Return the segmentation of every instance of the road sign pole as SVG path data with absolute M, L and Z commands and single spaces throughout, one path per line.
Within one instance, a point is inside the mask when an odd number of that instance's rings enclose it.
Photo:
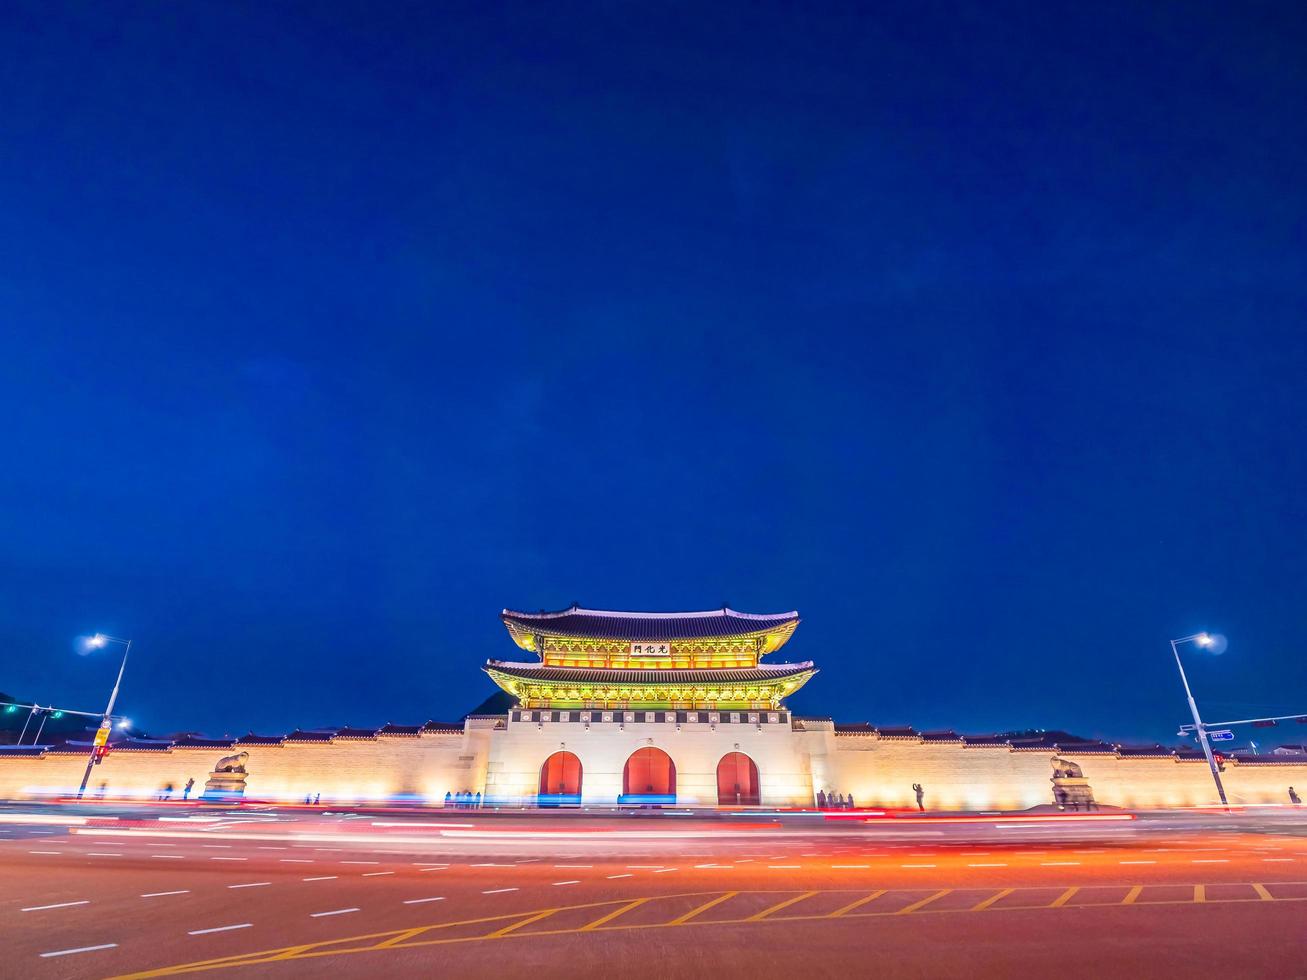
M 1219 769 L 1210 747 L 1206 729 L 1201 720 L 1198 709 L 1187 680 L 1178 651 L 1176 640 L 1171 640 L 1171 645 L 1194 721 L 1197 734 L 1216 786 L 1221 805 L 1228 808 L 1228 802 L 1220 776 Z

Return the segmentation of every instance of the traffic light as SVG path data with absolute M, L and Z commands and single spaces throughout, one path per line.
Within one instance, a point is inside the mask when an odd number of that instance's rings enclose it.
M 52 716 L 54 719 L 58 719 L 62 718 L 64 713 L 60 710 L 54 711 Z
M 17 706 L 11 704 L 6 706 L 5 711 L 6 714 L 10 714 L 15 712 Z
M 93 764 L 97 765 L 101 763 L 105 757 L 109 754 L 110 748 L 106 743 L 106 745 L 98 746 L 94 749 L 93 760 Z

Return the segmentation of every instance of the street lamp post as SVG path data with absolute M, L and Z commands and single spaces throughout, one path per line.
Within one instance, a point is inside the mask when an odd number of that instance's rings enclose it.
M 1182 681 L 1188 702 L 1195 724 L 1195 729 L 1215 783 L 1221 805 L 1228 808 L 1228 803 L 1220 776 L 1219 769 L 1210 747 L 1206 728 L 1200 718 L 1200 714 L 1186 677 L 1178 650 L 1178 644 L 1192 642 L 1203 648 L 1209 648 L 1215 644 L 1215 638 L 1204 632 L 1170 641 L 1172 649 Z
M 101 729 L 111 725 L 111 716 L 124 672 L 132 641 L 97 633 L 89 642 L 92 647 L 102 647 L 111 642 L 122 644 L 124 648 L 124 654 L 117 677 L 101 720 Z M 96 757 L 96 746 L 93 745 L 77 795 L 78 800 L 82 798 L 86 789 Z

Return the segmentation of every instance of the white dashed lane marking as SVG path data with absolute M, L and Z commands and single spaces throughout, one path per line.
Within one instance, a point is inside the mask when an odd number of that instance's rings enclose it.
M 228 889 L 236 889 L 268 886 L 272 884 L 272 883 L 268 881 L 263 882 L 245 883 L 228 885 Z
M 139 897 L 146 898 L 159 897 L 186 894 L 190 893 L 190 890 L 176 890 L 172 891 L 168 891 L 152 893 L 144 893 Z
M 420 904 L 444 900 L 443 895 L 438 897 L 433 897 L 405 900 L 402 904 Z
M 350 908 L 346 908 L 315 913 L 310 914 L 311 917 L 325 917 L 351 913 L 361 911 L 356 906 Z
M 89 904 L 89 900 L 81 900 L 77 901 L 58 903 L 47 905 L 21 908 L 20 911 L 27 912 L 46 910 L 77 906 Z
M 248 928 L 252 927 L 252 923 L 245 923 L 198 930 L 189 931 L 188 934 L 194 936 Z
M 579 880 L 567 880 L 551 883 L 555 886 L 575 885 L 580 883 Z
M 482 894 L 494 894 L 517 891 L 519 889 L 515 887 L 511 887 L 507 888 L 495 889 L 483 891 Z
M 48 958 L 113 948 L 117 948 L 118 944 L 114 943 L 107 943 L 98 945 L 46 952 L 39 955 L 43 958 Z

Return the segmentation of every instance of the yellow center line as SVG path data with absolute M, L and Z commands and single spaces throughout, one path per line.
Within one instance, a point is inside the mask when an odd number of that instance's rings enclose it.
M 699 914 L 717 905 L 722 903 L 739 894 L 739 891 L 729 891 L 700 905 L 681 916 L 666 923 L 669 925 L 679 925 L 687 922 Z
M 1079 890 L 1079 886 L 1074 886 L 1067 889 L 1047 907 L 1052 908 L 1056 908 L 1065 905 Z
M 621 915 L 651 900 L 649 897 L 635 899 L 627 903 L 591 922 L 577 930 L 583 932 L 593 930 L 611 921 Z
M 829 914 L 830 918 L 842 916 L 851 911 L 869 903 L 885 894 L 885 889 L 880 889 L 854 901 L 844 906 Z
M 816 891 L 808 891 L 788 899 L 775 904 L 747 918 L 743 921 L 760 921 L 775 912 L 781 910 L 816 894 Z
M 390 938 L 376 944 L 369 948 L 376 949 L 382 949 L 397 945 L 429 930 L 431 926 L 423 926 L 398 933 Z M 291 953 L 280 958 L 289 958 L 295 954 Z
M 970 911 L 979 911 L 984 910 L 1008 895 L 1012 894 L 1015 889 L 1010 887 L 997 892 L 993 895 L 979 902 L 970 909 Z
M 950 893 L 953 889 L 942 889 L 929 896 L 898 910 L 895 914 L 901 915 L 911 913 L 916 911 L 936 900 Z
M 680 897 L 701 898 L 707 893 L 652 896 L 627 901 L 588 925 L 521 932 L 517 929 L 559 912 L 612 907 L 613 901 L 547 909 L 534 913 L 517 913 L 433 924 L 424 927 L 349 937 L 296 946 L 276 948 L 151 969 L 121 976 L 116 980 L 132 980 L 243 967 L 288 960 L 304 960 L 397 948 L 414 949 L 419 947 L 480 942 L 499 938 L 516 939 L 571 935 L 591 931 L 648 902 Z M 743 924 L 764 921 L 775 912 L 817 894 L 848 894 L 850 890 L 812 891 L 797 894 L 746 919 L 704 920 L 681 915 L 681 920 L 624 924 L 619 921 L 612 929 L 634 930 Z M 886 894 L 883 889 L 855 901 L 832 913 L 801 914 L 770 920 L 785 923 L 829 921 Z M 989 899 L 995 915 L 1009 909 L 1061 908 L 1079 890 L 1069 887 L 1050 905 L 1030 906 L 1019 905 L 993 906 L 1006 892 L 1000 892 Z M 512 919 L 508 925 L 489 933 L 439 938 L 443 930 Z M 868 917 L 899 915 L 921 909 L 954 890 L 945 888 L 896 911 L 863 912 Z M 1276 898 L 1256 883 L 1246 883 L 1255 890 L 1261 901 L 1271 900 L 1280 903 L 1307 902 L 1307 895 Z M 1144 903 L 1148 905 L 1186 905 L 1207 900 L 1204 886 L 1198 885 L 1193 898 Z M 1122 903 L 1134 905 L 1143 885 L 1132 886 Z M 1212 903 L 1248 902 L 1253 899 L 1215 898 Z M 733 893 L 769 895 L 786 894 L 775 890 Z M 941 913 L 969 911 L 965 908 L 938 909 Z M 714 902 L 726 900 L 724 895 L 714 895 Z M 1021 887 L 1013 890 L 1019 893 L 1035 889 Z M 430 934 L 414 939 L 420 931 Z M 689 915 L 704 911 L 702 906 Z
M 560 909 L 551 908 L 529 916 L 509 925 L 489 933 L 484 938 L 491 939 L 504 936 L 524 926 L 528 925 L 552 915 Z

